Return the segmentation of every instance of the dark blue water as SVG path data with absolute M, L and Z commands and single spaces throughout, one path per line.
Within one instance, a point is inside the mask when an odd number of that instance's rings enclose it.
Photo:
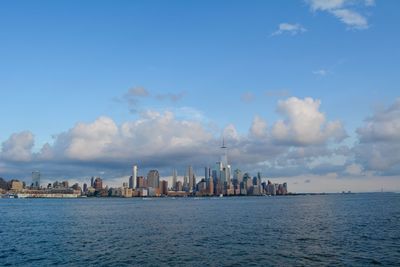
M 86 265 L 93 266 L 205 266 L 305 266 L 337 265 L 366 266 L 371 265 L 400 266 L 400 194 L 378 194 L 369 194 L 275 197 L 157 199 L 146 200 L 140 199 L 0 199 L 0 266 L 46 266 L 53 265 L 76 266 Z

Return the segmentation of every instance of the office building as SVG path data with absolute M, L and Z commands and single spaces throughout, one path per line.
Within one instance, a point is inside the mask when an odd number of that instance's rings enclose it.
M 173 191 L 177 191 L 176 187 L 177 181 L 177 170 L 175 169 L 173 169 L 172 178 L 172 189 Z
M 160 178 L 158 170 L 151 170 L 148 172 L 147 179 L 147 187 L 155 188 L 159 188 L 160 184 Z
M 32 187 L 37 189 L 40 188 L 40 180 L 41 176 L 39 171 L 33 171 L 32 174 Z
M 97 177 L 94 181 L 93 186 L 94 184 L 93 188 L 94 186 L 95 190 L 99 190 L 103 189 L 103 182 L 101 178 L 99 177 Z
M 129 180 L 129 188 L 133 189 L 137 187 L 136 184 L 138 172 L 138 169 L 137 165 L 133 165 L 132 170 L 132 174 Z

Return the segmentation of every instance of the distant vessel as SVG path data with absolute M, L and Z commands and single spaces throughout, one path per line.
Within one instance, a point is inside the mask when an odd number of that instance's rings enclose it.
M 223 194 L 220 194 L 219 197 L 223 197 Z

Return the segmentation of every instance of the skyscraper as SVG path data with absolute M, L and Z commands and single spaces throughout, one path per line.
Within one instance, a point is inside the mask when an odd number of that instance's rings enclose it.
M 172 178 L 172 189 L 175 191 L 177 191 L 176 187 L 177 181 L 177 170 L 175 169 L 173 169 Z
M 99 177 L 97 177 L 94 181 L 94 187 L 96 190 L 100 190 L 103 189 L 103 182 L 101 178 Z
M 189 192 L 193 191 L 195 185 L 193 173 L 193 169 L 192 166 L 190 166 L 188 167 L 188 171 L 189 187 Z
M 129 188 L 133 189 L 136 188 L 136 184 L 138 169 L 137 165 L 133 165 L 132 170 L 132 176 L 130 176 L 129 183 Z
M 209 181 L 209 180 L 211 176 L 211 169 L 209 167 L 205 167 L 205 180 L 208 181 Z
M 158 170 L 151 170 L 148 172 L 147 179 L 147 186 L 150 187 L 155 188 L 159 188 L 160 182 L 159 180 L 160 178 Z
M 33 171 L 32 174 L 32 187 L 36 188 L 40 188 L 40 172 L 38 171 Z

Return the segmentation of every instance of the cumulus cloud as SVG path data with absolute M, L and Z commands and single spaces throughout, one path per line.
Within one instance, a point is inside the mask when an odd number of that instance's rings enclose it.
M 368 21 L 366 17 L 355 10 L 354 9 L 359 5 L 365 6 L 369 7 L 375 5 L 373 0 L 360 1 L 344 0 L 307 0 L 306 3 L 308 3 L 310 7 L 313 12 L 319 11 L 323 11 L 328 12 L 337 18 L 343 23 L 347 25 L 351 29 L 364 29 L 368 28 Z
M 254 136 L 259 138 L 264 137 L 267 135 L 267 123 L 264 119 L 259 116 L 255 116 L 252 123 L 250 130 L 250 133 Z
M 369 170 L 381 172 L 384 174 L 400 174 L 400 98 L 397 98 L 391 106 L 383 110 L 377 112 L 372 116 L 366 119 L 364 125 L 356 130 L 359 137 L 359 143 L 354 148 L 358 161 Z
M 389 107 L 383 110 L 376 113 L 371 117 L 367 118 L 364 126 L 357 129 L 357 133 L 359 134 L 361 142 L 366 143 L 380 141 L 386 142 L 389 141 L 396 141 L 400 142 L 400 98 L 397 98 L 393 104 Z
M 294 24 L 286 23 L 280 23 L 277 30 L 270 35 L 273 36 L 280 35 L 286 33 L 287 33 L 291 35 L 296 35 L 300 33 L 303 33 L 307 31 L 307 29 L 302 26 L 302 25 L 298 23 Z
M 278 112 L 285 116 L 287 120 L 280 120 L 275 123 L 272 130 L 272 134 L 275 140 L 279 142 L 295 145 L 306 145 L 323 143 L 331 139 L 337 141 L 341 141 L 347 136 L 341 122 L 337 121 L 327 121 L 324 114 L 319 111 L 320 101 L 309 98 L 301 99 L 294 97 L 292 97 L 284 101 L 279 101 L 278 106 Z
M 150 110 L 139 113 L 137 119 L 118 124 L 111 118 L 102 116 L 91 122 L 79 122 L 69 129 L 55 136 L 53 141 L 46 144 L 36 153 L 32 154 L 33 138 L 21 146 L 24 153 L 12 153 L 20 155 L 26 153 L 24 157 L 15 159 L 31 161 L 7 166 L 29 173 L 33 168 L 42 170 L 55 177 L 65 176 L 70 177 L 98 175 L 101 170 L 108 179 L 126 176 L 130 171 L 131 164 L 138 163 L 142 171 L 151 168 L 159 168 L 162 174 L 170 174 L 172 167 L 182 168 L 190 164 L 198 168 L 207 164 L 213 166 L 220 156 L 221 133 L 229 149 L 229 159 L 232 165 L 246 171 L 261 170 L 271 176 L 285 175 L 290 176 L 309 173 L 319 173 L 337 171 L 337 166 L 326 165 L 318 159 L 333 157 L 338 154 L 347 153 L 346 150 L 330 149 L 327 145 L 333 139 L 341 137 L 344 131 L 340 123 L 327 121 L 324 114 L 319 110 L 320 102 L 311 98 L 290 98 L 278 103 L 278 111 L 285 118 L 269 126 L 261 116 L 255 116 L 247 133 L 239 133 L 233 122 L 217 132 L 209 123 L 189 117 L 179 117 L 175 112 Z M 2 157 L 12 151 L 11 147 L 19 147 L 10 143 L 20 143 L 7 141 L 3 143 Z M 11 136 L 9 140 L 22 139 Z
M 1 158 L 6 160 L 15 161 L 21 161 L 25 162 L 30 160 L 32 156 L 32 149 L 34 145 L 34 137 L 32 133 L 28 131 L 22 131 L 24 132 L 16 133 L 12 134 L 6 141 L 2 143 Z

